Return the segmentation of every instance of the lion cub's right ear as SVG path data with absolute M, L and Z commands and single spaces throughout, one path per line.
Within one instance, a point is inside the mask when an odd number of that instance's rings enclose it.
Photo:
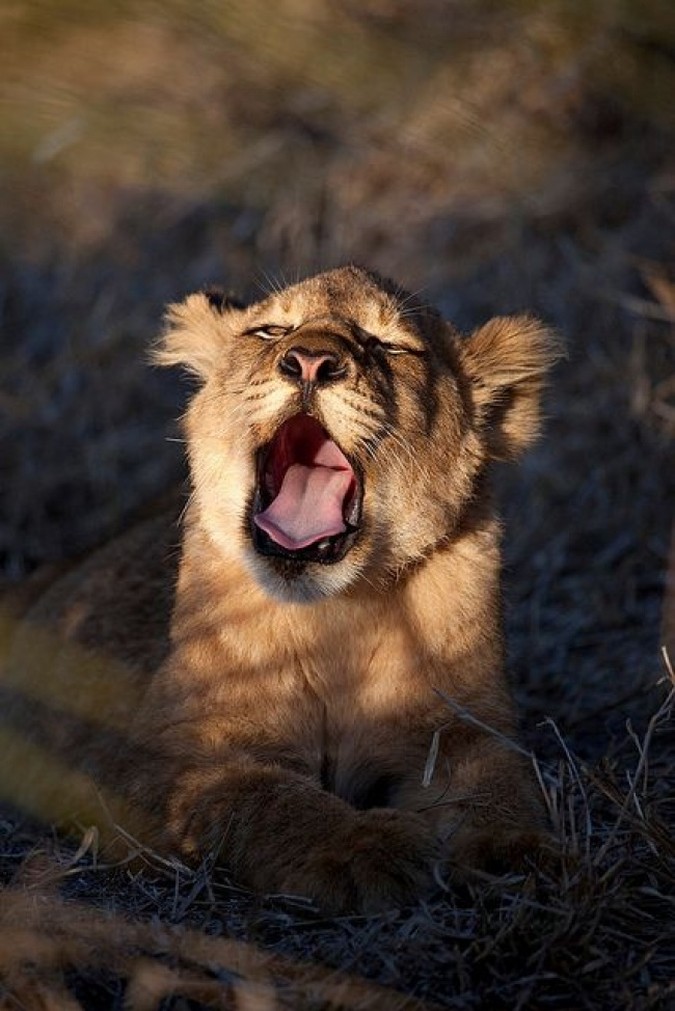
M 180 365 L 202 381 L 206 381 L 222 361 L 225 337 L 233 330 L 232 325 L 245 309 L 244 304 L 215 288 L 188 296 L 183 302 L 170 305 L 165 313 L 165 330 L 151 351 L 151 361 L 155 364 L 168 367 Z
M 491 456 L 498 459 L 515 459 L 536 439 L 539 430 L 541 395 L 549 370 L 563 354 L 563 347 L 558 336 L 534 317 L 522 316 L 495 317 L 459 343 L 458 348 L 464 371 L 469 380 L 475 420 L 484 437 Z

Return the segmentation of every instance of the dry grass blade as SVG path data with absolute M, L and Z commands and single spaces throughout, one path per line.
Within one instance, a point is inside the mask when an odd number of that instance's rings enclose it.
M 80 904 L 68 903 L 22 890 L 5 890 L 0 897 L 0 969 L 8 993 L 19 992 L 31 981 L 55 972 L 54 1000 L 60 999 L 58 969 L 112 970 L 128 979 L 127 1000 L 128 1011 L 156 1011 L 167 996 L 179 993 L 209 1007 L 275 1007 L 275 994 L 280 994 L 280 1006 L 305 1007 L 316 1001 L 326 1008 L 404 1010 L 432 1011 L 434 1005 L 320 966 L 304 965 L 236 941 L 212 937 L 193 930 L 156 923 L 133 922 L 111 913 L 102 913 Z

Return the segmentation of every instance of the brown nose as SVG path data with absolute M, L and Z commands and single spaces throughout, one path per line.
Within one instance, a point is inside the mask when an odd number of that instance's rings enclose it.
M 330 382 L 343 376 L 346 371 L 345 365 L 338 354 L 334 352 L 311 352 L 298 346 L 288 350 L 279 361 L 278 368 L 282 374 L 303 384 L 320 384 Z

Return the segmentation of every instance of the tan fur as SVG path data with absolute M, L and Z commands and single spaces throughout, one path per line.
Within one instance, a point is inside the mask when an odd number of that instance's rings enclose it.
M 304 893 L 332 910 L 378 909 L 412 898 L 428 885 L 438 857 L 457 867 L 512 861 L 541 836 L 541 811 L 530 770 L 513 746 L 514 717 L 502 670 L 499 533 L 485 481 L 490 459 L 516 457 L 537 435 L 540 389 L 557 347 L 542 325 L 527 317 L 492 320 L 467 339 L 389 283 L 359 268 L 347 267 L 309 279 L 242 310 L 197 293 L 171 310 L 156 360 L 189 369 L 201 382 L 185 420 L 194 489 L 185 518 L 175 600 L 171 603 L 178 528 L 163 520 L 147 522 L 60 581 L 29 608 L 6 650 L 4 685 L 5 794 L 54 818 L 88 820 L 100 801 L 112 817 L 162 851 L 197 860 L 215 848 L 238 876 L 260 890 Z M 256 456 L 285 420 L 302 411 L 316 417 L 364 476 L 363 526 L 351 550 L 335 564 L 288 565 L 257 553 L 250 537 L 250 502 L 256 479 Z M 346 376 L 304 392 L 277 371 L 280 356 L 297 341 L 310 351 L 346 354 Z M 294 328 L 269 340 L 255 330 L 266 325 Z M 97 791 L 84 799 L 90 778 Z

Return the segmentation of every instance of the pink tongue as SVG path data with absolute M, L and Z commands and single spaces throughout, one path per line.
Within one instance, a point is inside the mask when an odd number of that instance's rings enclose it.
M 342 513 L 344 500 L 352 481 L 352 471 L 322 466 L 308 466 L 293 463 L 288 469 L 284 477 L 280 491 L 267 509 L 254 517 L 254 522 L 277 543 L 288 550 L 299 550 L 317 541 L 346 531 Z

